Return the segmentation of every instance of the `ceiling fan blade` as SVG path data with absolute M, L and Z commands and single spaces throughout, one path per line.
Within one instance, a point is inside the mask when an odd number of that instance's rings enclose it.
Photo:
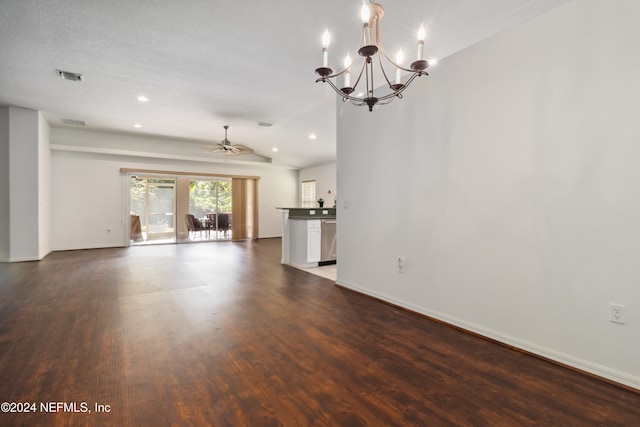
M 224 127 L 225 131 L 225 138 L 221 142 L 217 143 L 217 147 L 206 146 L 202 148 L 207 149 L 207 153 L 221 152 L 225 155 L 234 156 L 241 154 L 249 154 L 254 152 L 254 150 L 248 147 L 241 144 L 233 145 L 230 142 L 227 137 L 227 130 L 229 126 L 225 125 Z
M 240 153 L 241 154 L 249 154 L 254 152 L 255 151 L 251 148 L 241 144 L 237 144 L 234 146 Z
M 221 151 L 221 149 L 220 147 L 208 146 L 202 146 L 203 149 L 205 149 L 205 153 L 212 153 Z

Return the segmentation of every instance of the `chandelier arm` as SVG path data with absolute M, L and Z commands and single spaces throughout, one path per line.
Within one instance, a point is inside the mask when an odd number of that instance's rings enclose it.
M 324 80 L 319 79 L 319 80 L 329 84 L 334 90 L 335 92 L 344 97 L 345 96 L 339 88 L 334 84 L 332 80 L 328 79 L 323 81 Z
M 348 67 L 340 71 L 330 75 L 326 77 L 328 79 L 337 77 L 343 74 L 348 71 L 350 67 Z
M 417 77 L 424 75 L 429 76 L 427 75 L 429 74 L 424 71 L 418 72 L 414 71 L 410 78 L 407 81 L 404 86 L 399 92 L 403 92 L 411 83 Z
M 355 89 L 359 83 L 364 72 L 366 65 L 366 61 L 363 61 L 363 65 L 361 68 L 357 78 L 355 82 L 352 87 L 352 88 L 355 92 Z
M 428 75 L 424 72 L 420 73 L 414 72 L 404 85 L 398 90 L 395 92 L 386 95 L 378 99 L 383 101 L 386 99 L 388 99 L 396 97 L 402 98 L 402 94 L 413 81 L 416 77 L 418 77 L 422 75 Z
M 417 72 L 425 74 L 424 70 L 416 70 L 409 68 L 404 67 L 396 62 L 387 52 L 383 45 L 381 36 L 380 31 L 379 20 L 376 20 L 375 24 L 376 36 L 376 41 L 378 49 L 381 53 L 379 60 L 381 69 L 388 84 L 391 86 L 391 83 L 386 74 L 384 69 L 382 59 L 383 55 L 387 61 L 397 68 L 407 72 L 415 73 Z
M 353 102 L 354 101 L 363 101 L 359 98 L 350 96 L 351 95 L 346 94 L 339 88 L 330 80 L 323 81 L 328 83 L 332 87 L 335 92 L 343 98 L 343 101 L 349 100 Z M 322 81 L 320 78 L 319 81 Z
M 407 68 L 397 63 L 387 52 L 383 45 L 381 40 L 379 40 L 378 43 L 378 47 L 388 62 L 389 62 L 394 66 L 402 70 L 407 72 L 427 74 L 424 70 L 413 69 L 411 68 Z M 428 61 L 427 63 L 427 68 L 428 66 Z
M 398 90 L 378 98 L 378 103 L 384 104 L 384 101 L 398 97 L 402 98 L 402 94 L 406 89 L 413 81 L 417 77 L 423 75 L 429 75 L 425 72 L 419 73 L 414 71 L 411 76 L 403 86 Z M 356 105 L 366 105 L 366 101 L 362 98 L 355 97 L 345 93 L 333 83 L 333 81 L 329 79 L 324 80 L 320 77 L 316 82 L 322 81 L 328 83 L 333 88 L 335 92 L 343 98 L 343 101 L 349 100 Z M 364 71 L 364 68 L 362 68 L 358 80 L 359 81 Z M 356 88 L 357 82 L 353 87 Z M 367 98 L 369 94 L 367 91 Z
M 344 68 L 344 69 L 333 74 L 328 75 L 325 77 L 321 77 L 316 80 L 316 82 L 322 81 L 325 79 L 329 79 L 337 77 L 343 74 L 348 71 L 350 71 L 353 65 L 349 65 L 351 66 Z M 357 83 L 352 86 L 355 87 Z M 361 70 L 360 75 L 362 72 Z
M 413 81 L 417 77 L 424 75 L 429 75 L 425 72 L 417 72 L 413 71 L 410 77 L 404 85 L 398 90 L 378 98 L 378 104 L 385 104 L 387 100 L 391 100 L 396 97 L 402 98 L 402 94 Z M 320 81 L 328 83 L 332 87 L 335 92 L 343 98 L 343 101 L 349 100 L 355 105 L 361 106 L 366 105 L 366 101 L 362 98 L 355 97 L 345 93 L 334 84 L 332 80 L 320 78 L 315 81 L 320 83 Z M 353 87 L 354 88 L 356 87 L 365 70 L 364 66 L 361 70 L 357 80 Z M 367 97 L 370 95 L 367 91 Z M 366 67 L 366 62 L 364 64 Z
M 384 68 L 382 59 L 382 55 L 379 55 L 378 60 L 379 60 L 380 68 L 385 79 L 389 87 L 393 89 L 392 86 L 392 84 L 388 77 Z
M 382 39 L 380 29 L 380 21 L 381 16 L 376 16 L 375 23 L 376 40 L 376 44 L 379 50 L 381 50 L 384 54 L 384 56 L 388 58 L 382 42 Z M 386 73 L 384 68 L 382 59 L 382 55 L 378 54 L 378 61 L 384 78 L 389 86 L 391 88 L 391 83 Z

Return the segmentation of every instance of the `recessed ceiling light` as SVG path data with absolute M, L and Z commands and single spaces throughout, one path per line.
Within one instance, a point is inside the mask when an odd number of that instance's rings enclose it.
M 142 96 L 138 96 L 137 99 L 140 102 L 145 103 L 149 101 L 149 100 L 146 96 L 140 95 Z
M 309 139 L 316 140 L 314 139 L 318 139 L 317 138 L 316 134 L 313 134 L 313 133 L 309 135 Z
M 438 59 L 434 58 L 428 60 L 429 66 L 433 66 L 437 65 L 438 61 Z
M 273 147 L 272 150 L 274 152 L 278 152 L 278 148 L 277 147 Z
M 137 123 L 132 126 L 136 128 L 141 128 L 142 126 L 141 124 Z

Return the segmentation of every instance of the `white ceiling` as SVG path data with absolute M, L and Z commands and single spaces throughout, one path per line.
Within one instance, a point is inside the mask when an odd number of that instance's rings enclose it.
M 324 84 L 315 82 L 314 69 L 321 65 L 320 37 L 326 26 L 331 33 L 330 63 L 335 69 L 349 50 L 353 59 L 359 40 L 359 10 L 362 0 L 282 0 L 270 2 L 241 0 L 0 0 L 0 104 L 41 110 L 52 126 L 63 126 L 62 119 L 83 120 L 88 129 L 155 135 L 201 142 L 218 142 L 224 138 L 223 124 L 229 124 L 230 142 L 250 146 L 259 154 L 272 158 L 274 163 L 303 167 L 335 161 L 335 94 Z M 385 9 L 382 26 L 384 46 L 393 53 L 402 46 L 406 56 L 413 55 L 416 30 L 423 20 L 428 30 L 427 57 L 441 59 L 494 34 L 569 0 L 379 0 Z M 75 83 L 60 79 L 55 73 L 56 69 L 82 73 L 85 81 Z M 143 105 L 135 99 L 140 95 L 146 95 L 151 101 Z M 257 126 L 259 122 L 273 123 L 272 127 Z M 316 140 L 308 139 L 310 133 L 318 134 Z M 143 128 L 133 128 L 139 122 Z

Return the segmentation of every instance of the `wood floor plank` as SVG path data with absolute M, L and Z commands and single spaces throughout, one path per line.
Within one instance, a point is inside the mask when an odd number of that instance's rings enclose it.
M 221 242 L 57 252 L 38 262 L 0 264 L 0 402 L 68 403 L 67 411 L 25 413 L 0 413 L 0 425 L 51 426 L 352 426 L 634 426 L 640 418 L 640 394 L 520 352 L 333 285 L 332 281 L 280 264 L 280 238 L 249 242 Z M 69 411 L 71 403 L 87 404 L 92 413 Z M 108 405 L 109 412 L 95 413 L 95 403 Z

